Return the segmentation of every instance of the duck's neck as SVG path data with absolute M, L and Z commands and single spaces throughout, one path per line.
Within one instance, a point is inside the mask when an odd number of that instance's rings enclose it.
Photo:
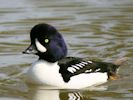
M 39 58 L 39 60 L 45 61 L 49 63 L 55 63 L 58 62 L 52 59 L 43 59 Z
M 47 60 L 45 59 L 39 58 L 39 61 L 42 61 L 47 63 L 48 64 L 58 64 L 58 61 L 50 60 L 52 59 Z

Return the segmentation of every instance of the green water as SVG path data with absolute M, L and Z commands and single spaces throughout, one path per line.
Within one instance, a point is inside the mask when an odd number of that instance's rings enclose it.
M 9 0 L 0 0 L 0 100 L 133 100 L 133 68 L 132 66 L 133 62 L 132 58 L 133 58 L 133 0 Z M 37 57 L 32 55 L 23 55 L 21 52 L 30 44 L 29 37 L 29 33 L 31 28 L 36 24 L 45 22 L 51 24 L 58 28 L 64 37 L 68 47 L 68 56 L 84 57 L 88 57 L 91 59 L 95 59 L 105 61 L 113 61 L 124 56 L 129 57 L 129 61 L 122 66 L 119 72 L 119 74 L 122 78 L 116 81 L 110 81 L 100 86 L 95 87 L 87 88 L 83 90 L 66 90 L 50 89 L 49 87 L 45 87 L 29 85 L 25 84 L 24 77 L 26 72 L 33 62 L 37 60 Z

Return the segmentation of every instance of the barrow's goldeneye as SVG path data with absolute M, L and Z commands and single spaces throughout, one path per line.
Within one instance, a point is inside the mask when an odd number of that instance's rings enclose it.
M 94 61 L 87 60 L 83 58 L 71 57 L 67 57 L 67 48 L 64 40 L 62 36 L 55 27 L 45 23 L 41 23 L 34 26 L 31 30 L 30 35 L 31 42 L 30 46 L 22 53 L 29 54 L 34 54 L 39 56 L 38 62 L 37 60 L 28 71 L 27 74 L 28 79 L 32 81 L 33 83 L 38 84 L 46 84 L 59 87 L 59 88 L 70 89 L 77 89 L 84 88 L 89 86 L 98 85 L 107 82 L 108 79 L 116 79 L 117 77 L 116 73 L 118 68 L 121 64 L 122 63 L 128 59 L 124 58 L 120 59 L 113 63 L 104 62 Z

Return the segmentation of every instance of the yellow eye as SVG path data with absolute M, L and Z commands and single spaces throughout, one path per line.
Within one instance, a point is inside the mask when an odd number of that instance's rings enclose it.
M 47 43 L 49 42 L 49 39 L 46 39 L 44 40 L 46 44 Z

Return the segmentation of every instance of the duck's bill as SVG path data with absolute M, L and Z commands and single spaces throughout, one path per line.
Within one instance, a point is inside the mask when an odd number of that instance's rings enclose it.
M 26 50 L 21 53 L 28 54 L 37 54 L 38 52 L 35 46 L 31 44 Z

